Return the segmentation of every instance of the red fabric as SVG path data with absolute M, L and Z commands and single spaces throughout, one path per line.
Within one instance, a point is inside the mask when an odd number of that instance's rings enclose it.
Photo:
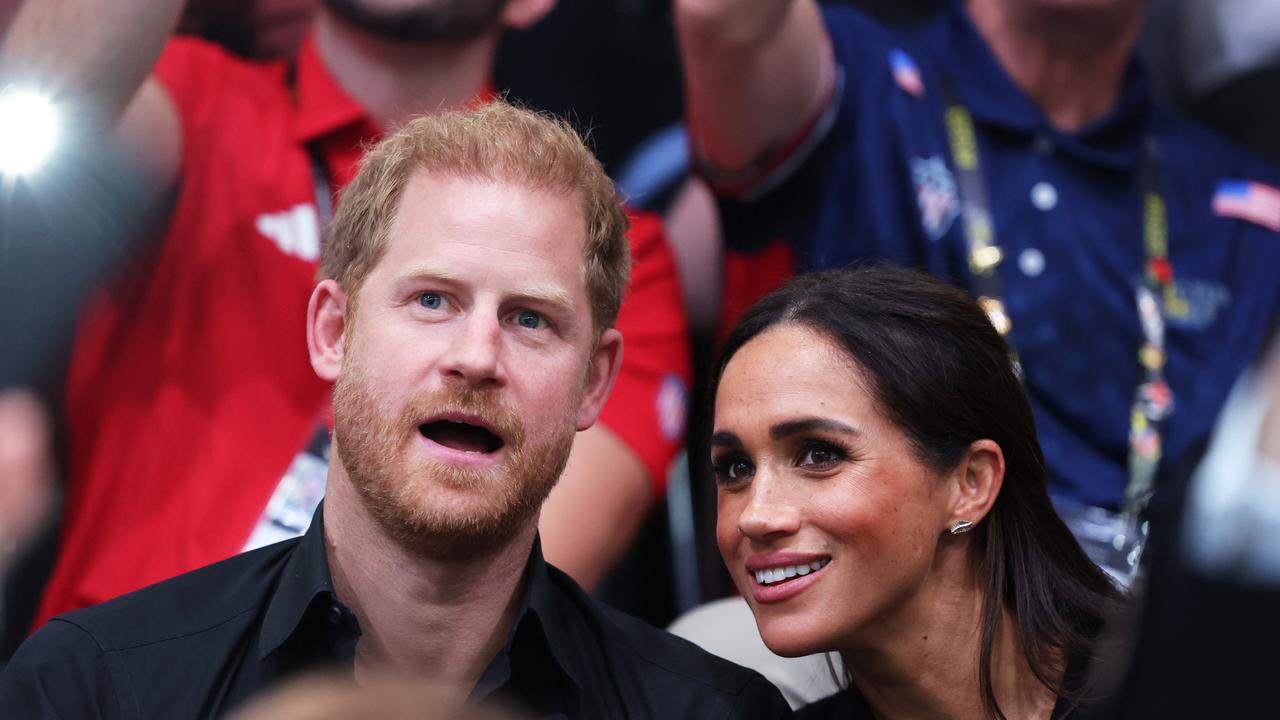
M 725 339 L 741 315 L 757 300 L 783 284 L 796 273 L 793 249 L 785 240 L 778 240 L 761 249 L 750 253 L 731 249 L 726 252 L 724 286 L 719 339 Z
M 633 214 L 629 235 L 633 258 L 630 287 L 624 298 L 616 326 L 623 334 L 623 366 L 600 420 L 636 453 L 649 473 L 656 498 L 665 494 L 667 468 L 684 442 L 684 412 L 692 374 L 685 313 L 675 262 L 659 217 L 651 213 Z M 680 410 L 670 408 L 672 389 L 679 387 Z
M 273 239 L 260 228 L 296 212 L 314 212 L 314 191 L 306 144 L 319 146 L 332 179 L 340 185 L 353 178 L 363 142 L 377 139 L 381 131 L 329 75 L 309 39 L 299 52 L 295 98 L 287 84 L 286 63 L 250 64 L 194 39 L 175 39 L 155 68 L 179 112 L 183 134 L 181 182 L 172 220 L 162 240 L 122 281 L 98 294 L 83 313 L 68 378 L 65 410 L 69 427 L 68 492 L 60 554 L 38 611 L 35 628 L 53 615 L 95 603 L 230 556 L 243 546 L 285 469 L 329 410 L 329 387 L 314 376 L 305 346 L 305 309 L 318 265 L 306 244 Z M 688 352 L 674 268 L 658 222 L 640 218 L 632 235 L 637 249 L 632 297 L 648 304 L 640 314 L 624 308 L 625 359 L 617 390 L 605 411 L 605 422 L 641 456 L 660 493 L 667 464 L 680 443 L 664 440 L 652 421 L 652 395 L 665 371 L 688 378 Z

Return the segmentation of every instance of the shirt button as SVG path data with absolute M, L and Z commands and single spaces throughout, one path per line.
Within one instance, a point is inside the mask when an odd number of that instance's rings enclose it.
M 1027 248 L 1020 253 L 1018 260 L 1018 265 L 1023 274 L 1029 277 L 1037 277 L 1043 272 L 1045 265 L 1045 259 L 1043 253 L 1035 248 Z
M 1033 142 L 1033 149 L 1036 154 L 1042 157 L 1047 157 L 1053 154 L 1056 149 L 1056 144 L 1050 136 L 1046 135 L 1037 135 Z
M 1041 181 L 1035 184 L 1031 190 L 1031 199 L 1034 206 L 1039 209 L 1046 212 L 1052 210 L 1056 205 L 1058 201 L 1058 194 L 1055 187 L 1050 183 Z
M 331 606 L 329 609 L 329 621 L 334 624 L 337 624 L 341 622 L 343 618 L 343 612 L 341 608 L 337 606 Z

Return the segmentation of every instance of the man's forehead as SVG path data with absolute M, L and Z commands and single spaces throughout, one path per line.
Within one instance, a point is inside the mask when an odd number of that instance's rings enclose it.
M 529 278 L 516 280 L 506 283 L 503 288 L 504 295 L 535 300 L 571 307 L 573 302 L 569 293 L 558 284 Z M 436 263 L 427 261 L 402 268 L 397 274 L 397 279 L 406 282 L 436 282 L 446 284 L 466 284 L 471 280 L 466 275 L 450 267 L 445 263 Z

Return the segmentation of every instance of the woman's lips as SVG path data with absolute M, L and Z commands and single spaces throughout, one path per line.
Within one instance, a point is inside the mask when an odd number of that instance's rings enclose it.
M 812 586 L 823 576 L 825 569 L 831 562 L 830 557 L 808 554 L 780 553 L 767 556 L 757 556 L 750 559 L 746 564 L 751 583 L 752 596 L 758 603 L 775 603 L 791 598 Z

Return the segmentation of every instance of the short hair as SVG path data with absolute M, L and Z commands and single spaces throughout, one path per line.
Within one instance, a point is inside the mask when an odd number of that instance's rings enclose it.
M 1086 655 L 1097 640 L 1116 587 L 1086 555 L 1055 511 L 1047 490 L 1047 475 L 1029 401 L 1012 365 L 1009 347 L 974 299 L 965 292 L 923 272 L 884 264 L 868 264 L 798 276 L 748 309 L 729 334 L 709 387 L 712 403 L 728 362 L 748 341 L 774 326 L 802 326 L 832 340 L 863 373 L 877 409 L 906 435 L 919 462 L 941 474 L 954 468 L 974 441 L 989 438 L 1001 446 L 1006 466 L 1005 481 L 986 518 L 974 527 L 971 562 L 984 595 L 978 682 L 990 715 L 1005 717 L 996 704 L 991 671 L 995 632 L 1004 610 L 1013 614 L 1027 661 L 1039 680 L 1058 695 L 1076 701 L 1084 694 L 1083 678 L 1053 676 L 1055 662 Z
M 585 226 L 585 279 L 597 336 L 615 323 L 630 273 L 630 251 L 625 236 L 629 223 L 616 188 L 577 132 L 564 120 L 513 105 L 502 99 L 495 99 L 478 107 L 417 117 L 370 149 L 365 155 L 355 178 L 342 190 L 321 257 L 320 277 L 338 280 L 353 303 L 365 278 L 385 253 L 393 220 L 407 182 L 418 171 L 465 177 L 517 182 L 533 190 L 548 190 L 580 196 Z

